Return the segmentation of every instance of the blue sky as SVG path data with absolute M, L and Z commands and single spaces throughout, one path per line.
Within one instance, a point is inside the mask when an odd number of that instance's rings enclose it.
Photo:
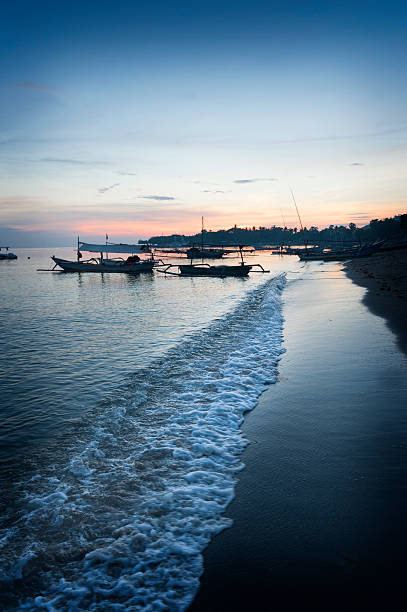
M 201 214 L 208 228 L 281 224 L 281 210 L 289 226 L 297 224 L 289 187 L 293 189 L 306 225 L 324 226 L 333 223 L 366 223 L 370 218 L 406 212 L 405 182 L 407 118 L 406 46 L 406 10 L 402 2 L 154 2 L 16 2 L 3 9 L 0 43 L 1 89 L 0 138 L 0 241 L 22 246 L 72 244 L 78 232 L 83 239 L 100 238 L 106 232 L 114 239 L 127 240 L 163 233 L 199 231 Z

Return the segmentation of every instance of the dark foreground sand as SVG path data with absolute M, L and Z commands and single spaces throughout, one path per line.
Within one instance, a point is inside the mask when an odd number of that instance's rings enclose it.
M 384 318 L 392 331 L 397 335 L 400 348 L 407 354 L 407 249 L 380 253 L 367 258 L 351 260 L 345 264 L 346 273 L 356 283 L 368 289 L 364 298 L 364 302 L 373 313 Z
M 233 526 L 216 537 L 204 553 L 205 570 L 197 597 L 190 612 L 237 610 L 273 610 L 354 611 L 380 609 L 391 611 L 400 609 L 399 599 L 405 600 L 405 572 L 407 557 L 407 362 L 385 320 L 366 309 L 364 289 L 350 281 L 338 265 L 313 263 L 304 265 L 303 278 L 289 284 L 285 292 L 285 354 L 280 364 L 280 380 L 263 394 L 256 409 L 247 416 L 242 430 L 250 443 L 243 456 L 246 467 L 240 474 L 235 497 L 225 514 L 233 519 Z M 379 278 L 379 265 L 373 258 L 360 266 L 373 266 L 375 278 Z M 388 275 L 372 290 L 382 293 L 380 283 L 390 281 Z M 366 275 L 361 268 L 353 271 L 362 280 Z

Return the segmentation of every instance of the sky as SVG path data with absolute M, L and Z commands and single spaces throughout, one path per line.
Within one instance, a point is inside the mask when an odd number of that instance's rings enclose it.
M 80 1 L 17 0 L 3 5 L 0 29 L 0 243 L 15 246 L 47 246 L 72 245 L 77 238 L 100 241 L 107 233 L 112 241 L 130 241 L 155 235 L 199 232 L 203 215 L 207 230 L 235 226 L 299 226 L 290 190 L 294 193 L 305 226 L 324 227 L 333 223 L 365 225 L 369 220 L 406 212 L 407 110 L 407 8 L 404 2 L 386 1 L 221 1 Z

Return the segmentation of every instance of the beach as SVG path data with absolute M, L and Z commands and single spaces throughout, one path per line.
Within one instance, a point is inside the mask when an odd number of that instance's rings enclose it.
M 3 414 L 0 466 L 2 516 L 0 538 L 2 581 L 0 605 L 9 610 L 46 608 L 105 609 L 120 605 L 125 609 L 189 609 L 196 610 L 298 607 L 310 603 L 316 610 L 381 601 L 390 610 L 389 593 L 401 590 L 406 541 L 403 518 L 406 508 L 404 492 L 407 427 L 404 411 L 407 397 L 406 358 L 385 319 L 366 308 L 367 289 L 351 281 L 339 263 L 301 262 L 296 258 L 262 253 L 257 259 L 271 274 L 250 276 L 246 279 L 179 278 L 159 276 L 33 274 L 35 269 L 47 267 L 48 250 L 20 252 L 21 258 L 2 267 L 2 309 L 7 315 L 0 326 Z
M 197 1 L 43 2 L 5 2 L 0 28 L 2 74 L 0 238 L 0 612 L 247 612 L 256 611 L 369 612 L 373 607 L 392 612 L 406 599 L 407 523 L 407 205 L 405 183 L 407 78 L 406 5 L 400 2 Z
M 384 318 L 392 331 L 396 334 L 399 346 L 405 353 L 407 349 L 407 249 L 384 251 L 367 258 L 355 259 L 345 263 L 345 269 L 349 277 L 356 283 L 368 289 L 364 297 L 364 302 L 373 313 Z
M 278 383 L 269 387 L 243 425 L 243 432 L 250 443 L 242 458 L 246 467 L 239 475 L 235 498 L 225 512 L 234 524 L 214 539 L 204 553 L 204 573 L 201 579 L 201 588 L 190 610 L 282 609 L 312 606 L 314 610 L 362 609 L 379 604 L 389 610 L 398 609 L 398 599 L 403 596 L 407 535 L 403 517 L 407 509 L 405 484 L 406 476 L 407 421 L 405 411 L 407 396 L 406 358 L 392 318 L 380 316 L 374 304 L 381 280 L 392 258 L 390 254 L 351 263 L 345 270 L 354 281 L 347 277 L 340 264 L 306 263 L 301 277 L 290 276 L 284 298 L 284 346 L 286 351 L 280 363 Z M 394 306 L 390 311 L 399 313 L 398 324 L 400 329 L 402 308 Z M 376 272 L 377 284 L 373 284 L 371 265 Z M 380 295 L 375 303 L 388 304 Z M 401 292 L 401 282 L 392 289 Z M 391 299 L 404 304 L 403 297 Z

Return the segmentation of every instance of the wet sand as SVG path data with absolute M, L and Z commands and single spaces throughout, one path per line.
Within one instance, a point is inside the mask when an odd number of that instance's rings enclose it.
M 233 526 L 216 537 L 204 553 L 205 568 L 201 588 L 190 610 L 301 609 L 308 606 L 321 611 L 337 609 L 364 610 L 379 604 L 386 610 L 398 610 L 397 597 L 404 597 L 404 569 L 407 558 L 407 531 L 405 526 L 407 469 L 407 365 L 405 356 L 398 348 L 395 337 L 383 320 L 368 310 L 364 302 L 365 289 L 351 282 L 338 265 L 313 263 L 304 265 L 304 274 L 288 284 L 285 294 L 285 354 L 280 364 L 280 380 L 264 393 L 256 409 L 247 416 L 243 430 L 250 444 L 242 456 L 246 467 L 240 474 L 235 497 L 225 514 L 233 519 Z
M 347 262 L 344 267 L 348 276 L 356 283 L 368 289 L 364 298 L 364 302 L 373 313 L 384 318 L 388 326 L 397 335 L 399 347 L 407 354 L 407 249 L 380 253 L 367 258 L 357 259 Z

